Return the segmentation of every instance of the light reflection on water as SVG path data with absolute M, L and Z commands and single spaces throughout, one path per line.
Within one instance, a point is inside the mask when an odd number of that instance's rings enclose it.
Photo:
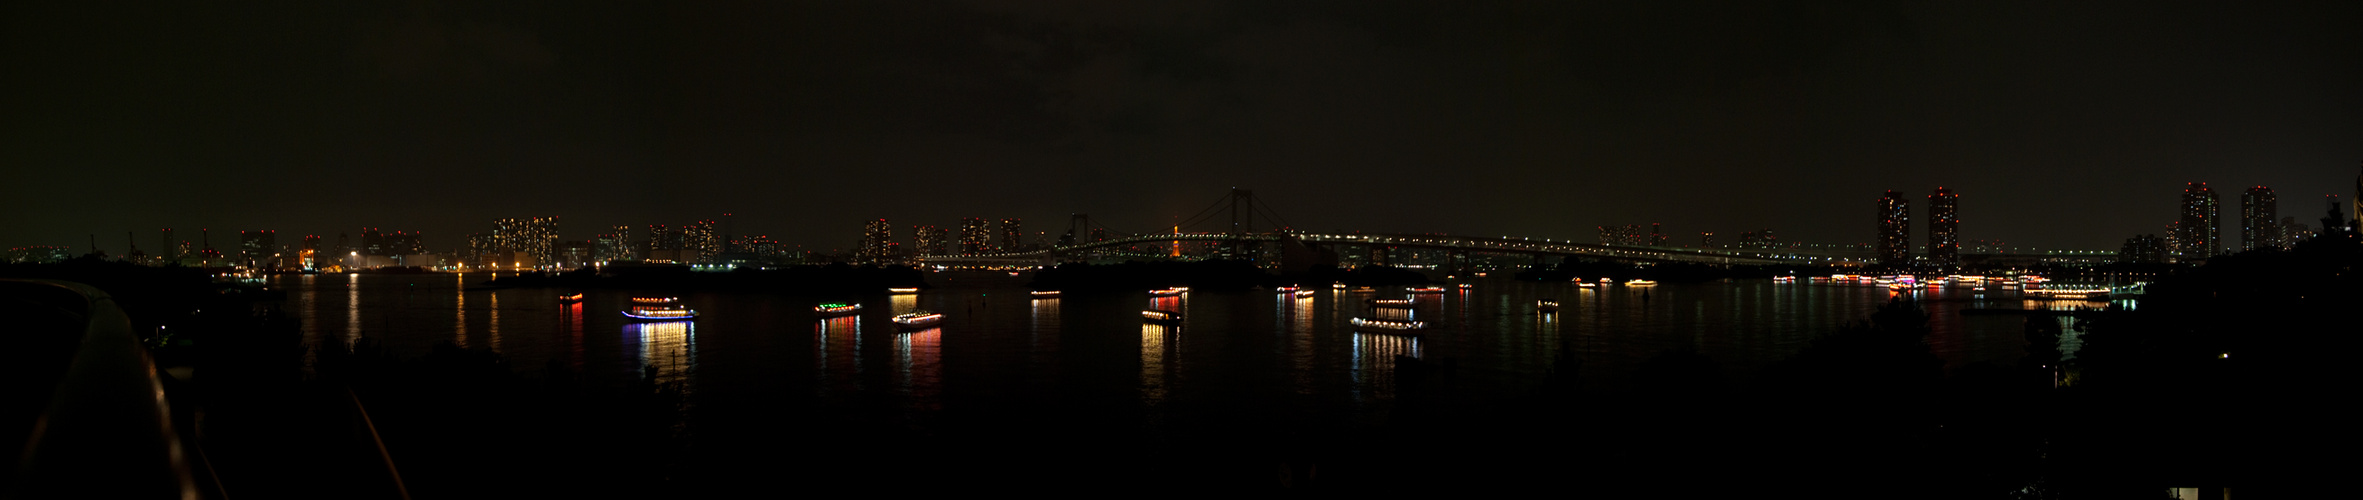
M 486 275 L 294 275 L 277 278 L 315 350 L 361 334 L 384 342 L 396 357 L 416 358 L 446 339 L 468 347 L 496 349 L 529 375 L 553 359 L 579 369 L 585 383 L 616 385 L 641 378 L 641 366 L 656 366 L 658 380 L 705 391 L 708 398 L 815 394 L 852 418 L 892 418 L 978 407 L 982 398 L 1106 402 L 1131 412 L 1090 418 L 1141 419 L 1144 428 L 1158 428 L 1171 410 L 1286 400 L 1257 408 L 1308 425 L 1369 425 L 1378 409 L 1399 395 L 1397 355 L 1459 365 L 1453 389 L 1476 401 L 1524 394 L 1550 370 L 1561 345 L 1582 361 L 1579 369 L 1585 390 L 1622 388 L 1631 369 L 1657 353 L 1688 344 L 1718 361 L 1736 381 L 1798 350 L 1817 335 L 1862 319 L 1889 296 L 1886 290 L 1862 286 L 1752 283 L 1665 285 L 1644 292 L 1624 287 L 1578 288 L 1562 283 L 1484 281 L 1472 290 L 1425 295 L 1411 315 L 1432 325 L 1422 338 L 1355 333 L 1346 321 L 1375 313 L 1362 299 L 1404 297 L 1400 288 L 1360 294 L 1334 289 L 1303 298 L 1268 292 L 1196 292 L 1142 301 L 1142 292 L 1003 300 L 1027 295 L 1010 283 L 941 288 L 924 294 L 864 295 L 859 300 L 884 307 L 830 320 L 809 316 L 814 299 L 762 294 L 691 294 L 681 298 L 705 315 L 693 321 L 630 323 L 618 314 L 631 291 L 589 291 L 581 304 L 556 306 L 556 297 L 572 290 L 518 288 L 491 292 L 465 292 Z M 2014 291 L 1916 290 L 1933 321 L 1929 345 L 1951 367 L 1981 361 L 2009 364 L 2023 355 L 2023 316 L 1959 314 L 1964 309 L 2023 309 Z M 898 334 L 885 318 L 916 308 L 950 314 L 940 328 Z M 1183 312 L 1180 326 L 1141 322 L 1145 307 Z M 1558 298 L 1559 313 L 1538 313 L 1535 299 Z M 2068 327 L 2063 350 L 2074 355 L 2074 331 Z M 344 318 L 343 330 L 320 323 Z
M 819 383 L 815 386 L 822 395 L 857 392 L 861 390 L 861 319 L 859 314 L 822 319 L 817 322 L 815 337 L 815 360 Z
M 897 333 L 895 340 L 895 353 L 898 364 L 897 381 L 900 392 L 905 398 L 905 408 L 928 411 L 941 409 L 940 394 L 942 386 L 941 327 L 931 327 L 923 330 Z
M 644 370 L 653 366 L 654 382 L 660 385 L 678 385 L 686 395 L 694 390 L 693 377 L 697 354 L 694 321 L 655 321 L 651 322 L 628 322 L 622 327 L 628 344 L 636 354 Z

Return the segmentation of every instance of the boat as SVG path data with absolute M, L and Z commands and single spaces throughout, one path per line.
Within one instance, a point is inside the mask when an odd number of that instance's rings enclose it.
M 1336 289 L 1340 290 L 1348 288 L 1344 283 L 1333 283 L 1332 289 Z
M 694 319 L 698 313 L 679 303 L 678 299 L 673 297 L 635 297 L 631 308 L 621 311 L 622 314 L 636 321 L 669 321 Z
M 829 303 L 815 305 L 814 310 L 817 316 L 825 318 L 851 315 L 858 313 L 861 308 L 861 304 Z
M 1171 287 L 1168 289 L 1180 292 L 1188 292 L 1190 289 L 1187 287 Z
M 1372 299 L 1365 302 L 1367 305 L 1374 308 L 1412 309 L 1416 307 L 1414 301 L 1407 299 Z
M 1441 287 L 1422 287 L 1420 288 L 1415 288 L 1408 290 L 1411 293 L 1419 294 L 1440 293 L 1444 292 L 1446 290 Z
M 2023 290 L 2022 295 L 2029 299 L 2044 300 L 2107 300 L 2112 294 L 2112 290 L 2108 288 L 2080 289 L 2059 289 L 2044 288 Z
M 1168 289 L 1154 290 L 1149 291 L 1149 295 L 1154 296 L 1177 296 L 1182 294 L 1183 290 L 1169 288 Z
M 1349 321 L 1359 331 L 1394 333 L 1413 333 L 1425 328 L 1425 323 L 1417 321 L 1380 320 L 1375 319 L 1353 318 Z
M 579 293 L 568 295 L 562 295 L 558 297 L 558 302 L 561 304 L 572 304 L 581 302 L 583 299 L 583 294 Z
M 1061 292 L 1057 290 L 1039 290 L 1030 292 L 1032 297 L 1060 297 Z
M 1473 284 L 1464 283 L 1457 286 L 1462 289 L 1469 289 L 1473 288 Z
M 1167 324 L 1179 323 L 1182 319 L 1180 313 L 1176 311 L 1160 310 L 1151 309 L 1142 311 L 1143 320 L 1150 323 Z
M 1556 312 L 1559 308 L 1559 303 L 1554 299 L 1550 299 L 1549 298 L 1537 300 L 1537 310 L 1540 312 Z
M 888 292 L 891 294 L 914 294 L 918 292 L 920 288 L 888 288 Z
M 1020 272 L 1014 271 L 1008 272 L 1008 276 L 1012 277 L 1016 277 L 1020 276 Z
M 1643 279 L 1636 279 L 1625 282 L 1626 286 L 1653 286 L 1657 284 L 1656 282 Z
M 1308 290 L 1297 290 L 1299 291 L 1292 292 L 1295 297 L 1300 298 L 1307 298 L 1315 296 L 1315 292 Z
M 892 321 L 900 328 L 909 329 L 920 329 L 932 326 L 940 322 L 943 317 L 943 314 L 924 311 L 914 311 L 909 313 L 895 316 Z
M 1291 292 L 1297 291 L 1299 288 L 1295 286 L 1284 286 L 1274 289 L 1278 292 L 1286 293 Z
M 1599 284 L 1591 282 L 1578 282 L 1577 286 L 1581 288 L 1596 288 L 1600 286 Z

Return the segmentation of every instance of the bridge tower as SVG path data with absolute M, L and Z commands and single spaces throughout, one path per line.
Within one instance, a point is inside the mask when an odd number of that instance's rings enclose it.
M 1231 257 L 1255 260 L 1257 256 L 1257 245 L 1243 237 L 1253 234 L 1254 203 L 1252 190 L 1233 188 L 1229 199 L 1231 223 L 1230 235 L 1235 236 L 1230 245 Z M 1244 204 L 1245 211 L 1241 211 Z

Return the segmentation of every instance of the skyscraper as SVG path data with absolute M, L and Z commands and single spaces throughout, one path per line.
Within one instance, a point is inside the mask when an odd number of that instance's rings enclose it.
M 1908 199 L 1898 191 L 1888 190 L 1879 201 L 1879 224 L 1875 248 L 1881 264 L 1889 266 L 1902 266 L 1908 264 L 1910 259 L 1908 209 Z
M 2182 197 L 2179 222 L 2182 233 L 2179 239 L 2180 252 L 2179 257 L 2186 261 L 2202 260 L 2220 253 L 2222 248 L 2219 238 L 2220 233 L 2219 200 L 2213 191 L 2203 182 L 2188 183 Z
M 362 244 L 360 249 L 361 255 L 370 256 L 391 255 L 386 250 L 386 245 L 382 234 L 378 228 L 372 227 L 364 227 L 362 231 Z
M 962 218 L 960 232 L 960 246 L 962 255 L 975 255 L 989 251 L 988 243 L 989 233 L 986 220 L 980 218 Z
M 2256 186 L 2245 190 L 2241 200 L 2241 231 L 2240 250 L 2245 251 L 2279 246 L 2280 230 L 2278 226 L 2277 201 L 2272 189 L 2262 186 Z
M 1003 252 L 1019 252 L 1024 250 L 1024 240 L 1019 218 L 1007 218 L 1000 221 L 1000 232 L 1003 240 L 999 249 Z
M 240 231 L 240 264 L 249 268 L 260 268 L 275 261 L 273 257 L 276 249 L 274 230 L 260 230 L 256 231 Z
M 614 260 L 637 260 L 639 248 L 634 246 L 634 241 L 630 235 L 629 225 L 612 225 L 610 234 L 613 239 L 616 250 L 612 251 L 610 258 Z
M 1954 267 L 1959 265 L 1960 242 L 1958 232 L 1958 219 L 1956 210 L 1958 195 L 1943 187 L 1937 187 L 1934 194 L 1929 196 L 1929 232 L 1928 249 L 1930 264 L 1943 267 Z
M 892 258 L 890 244 L 892 243 L 891 226 L 887 219 L 876 219 L 866 223 L 864 228 L 860 246 L 856 252 L 857 261 L 864 264 L 885 265 Z
M 683 250 L 681 260 L 696 263 L 711 263 L 722 253 L 722 243 L 718 234 L 718 222 L 707 218 L 685 226 L 681 229 Z
M 916 249 L 921 255 L 945 255 L 949 249 L 947 238 L 947 230 L 938 226 L 928 225 L 919 225 L 914 227 L 914 241 Z
M 493 236 L 494 252 L 516 252 L 506 264 L 519 267 L 544 267 L 555 263 L 557 244 L 557 216 L 524 219 L 512 218 L 496 219 Z

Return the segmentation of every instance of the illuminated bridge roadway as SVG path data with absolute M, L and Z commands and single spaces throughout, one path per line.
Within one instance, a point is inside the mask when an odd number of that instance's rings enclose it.
M 1427 235 L 1289 233 L 1195 233 L 1142 235 L 1046 248 L 1036 251 L 971 255 L 927 255 L 919 257 L 924 264 L 950 266 L 1036 266 L 1083 259 L 1089 257 L 1155 259 L 1173 258 L 1166 253 L 1128 251 L 1131 246 L 1144 245 L 1162 248 L 1175 242 L 1293 242 L 1314 247 L 1364 246 L 1387 249 L 1422 249 L 1501 254 L 1524 254 L 1538 257 L 1553 256 L 1627 262 L 1684 262 L 1724 265 L 1827 264 L 1841 261 L 1829 257 L 1791 254 L 1773 251 L 1757 252 L 1622 246 L 1502 237 L 1497 238 Z M 1183 256 L 1186 260 L 1203 257 Z

